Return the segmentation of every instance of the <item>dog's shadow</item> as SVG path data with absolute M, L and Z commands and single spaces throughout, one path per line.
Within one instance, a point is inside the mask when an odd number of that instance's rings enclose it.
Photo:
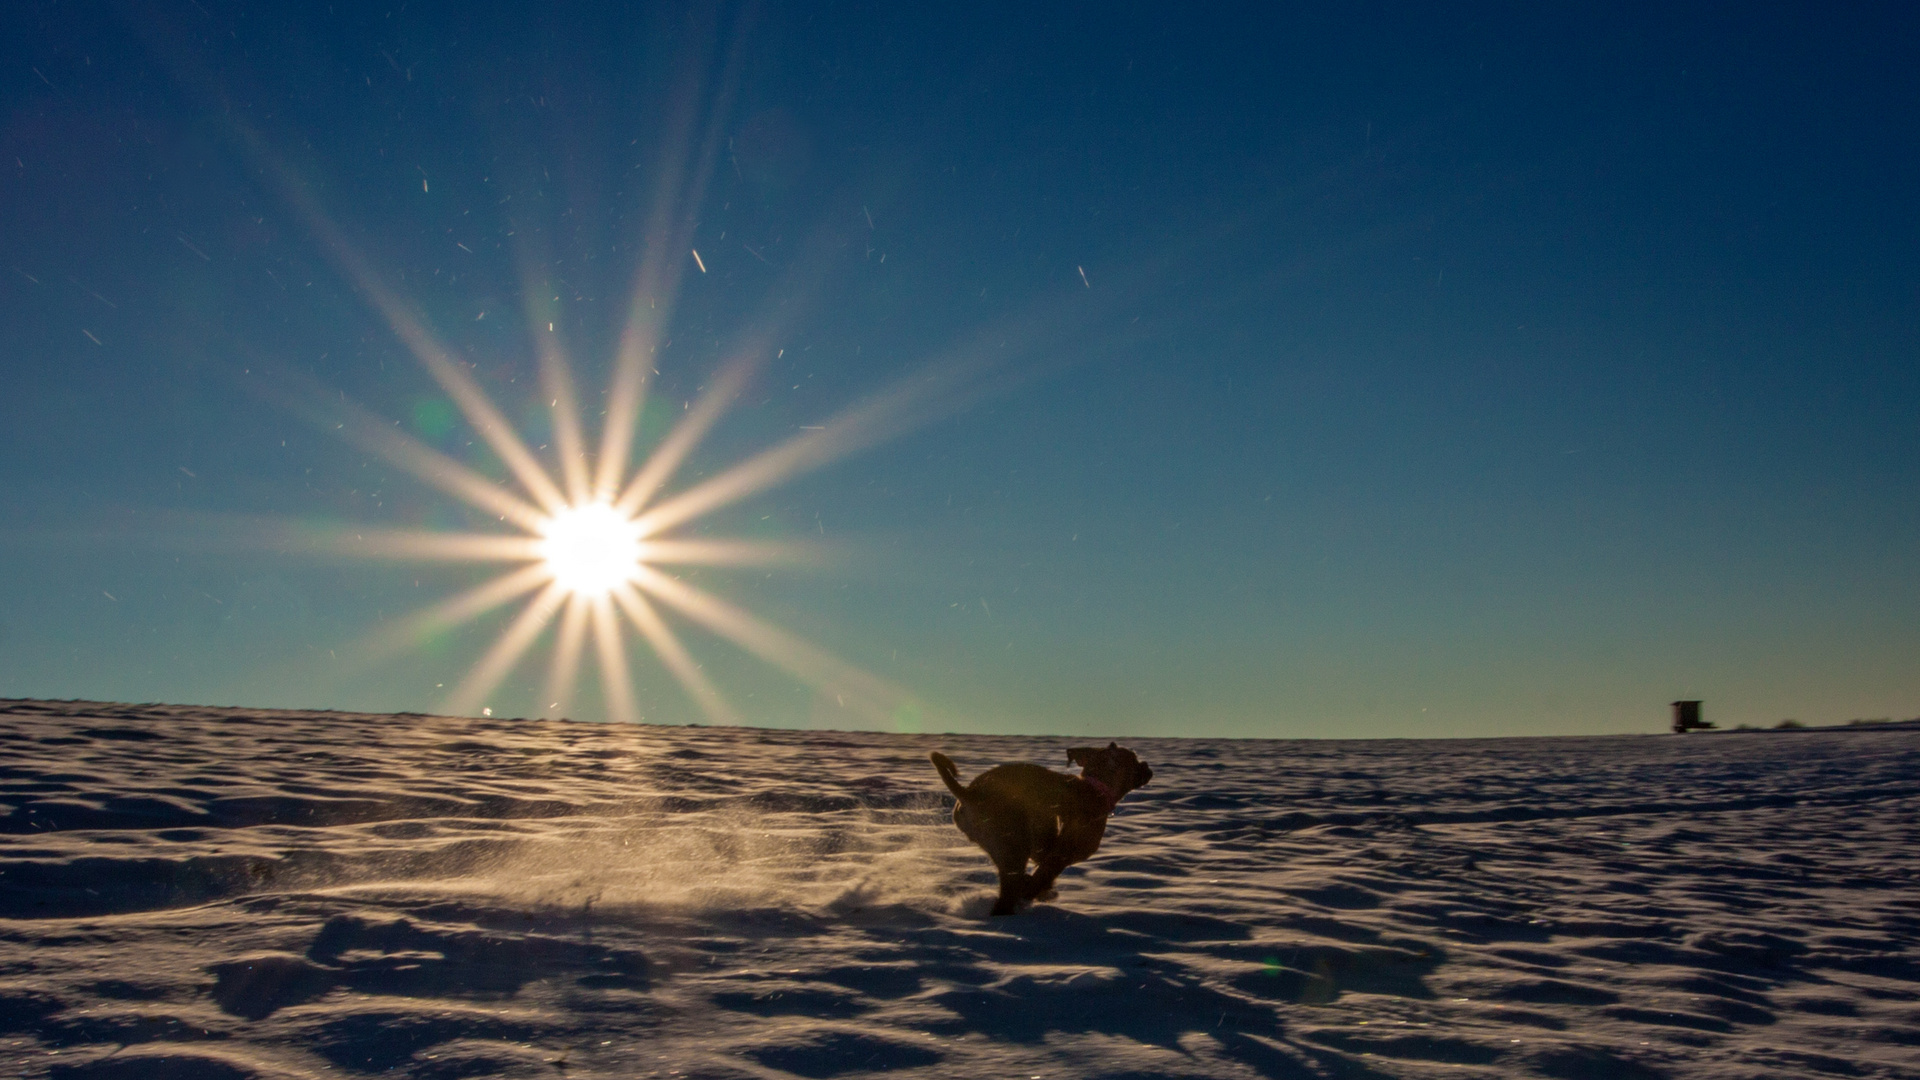
M 1171 912 L 1082 913 L 1041 903 L 1012 918 L 982 919 L 986 927 L 923 926 L 910 932 L 926 989 L 920 999 L 953 1015 L 929 1026 L 953 1034 L 980 1032 L 999 1040 L 1040 1046 L 1057 1035 L 1098 1034 L 1117 1036 L 1183 1054 L 1196 1032 L 1212 1039 L 1223 1053 L 1267 1077 L 1379 1076 L 1353 1056 L 1289 1037 L 1281 1013 L 1289 1006 L 1326 1004 L 1348 991 L 1431 998 L 1423 980 L 1445 958 L 1391 946 L 1301 946 L 1279 961 L 1260 956 L 1245 925 L 1206 915 Z M 1209 954 L 1240 973 L 1220 978 L 1163 956 L 1176 942 L 1182 951 Z

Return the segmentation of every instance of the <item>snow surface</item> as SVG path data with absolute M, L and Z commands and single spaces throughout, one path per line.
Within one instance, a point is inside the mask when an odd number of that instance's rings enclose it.
M 1122 804 L 1100 855 L 1063 875 L 1057 900 L 1013 918 L 989 919 L 993 874 L 947 818 L 950 802 L 925 754 L 937 746 L 972 772 L 1022 758 L 1066 769 L 1065 748 L 1088 740 L 689 728 L 13 701 L 0 711 L 0 1074 L 85 1078 L 412 1077 L 1266 1077 L 1920 1077 L 1920 729 L 1900 728 L 1635 737 L 1375 742 L 1134 739 L 1156 778 Z

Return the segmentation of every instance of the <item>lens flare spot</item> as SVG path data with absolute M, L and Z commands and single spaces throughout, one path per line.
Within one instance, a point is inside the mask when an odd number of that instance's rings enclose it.
M 608 504 L 596 502 L 568 508 L 550 517 L 541 532 L 540 555 L 559 586 L 577 595 L 602 598 L 635 576 L 642 552 L 638 526 Z

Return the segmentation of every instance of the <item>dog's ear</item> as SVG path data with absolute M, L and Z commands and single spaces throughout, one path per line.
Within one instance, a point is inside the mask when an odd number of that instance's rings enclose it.
M 1120 749 L 1117 744 L 1117 742 L 1110 741 L 1109 745 L 1107 749 L 1110 750 L 1115 750 Z

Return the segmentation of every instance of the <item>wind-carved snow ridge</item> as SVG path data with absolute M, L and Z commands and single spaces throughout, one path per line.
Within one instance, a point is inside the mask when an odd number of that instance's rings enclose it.
M 1131 739 L 1156 776 L 1122 803 L 1101 853 L 1063 875 L 1057 898 L 1010 919 L 988 919 L 994 875 L 948 820 L 951 803 L 925 757 L 938 746 L 970 773 L 1008 759 L 1066 768 L 1067 739 L 678 728 L 73 703 L 0 702 L 0 1066 L 41 1077 L 856 1077 L 1607 1077 L 1920 1076 L 1920 731 L 1912 727 L 1620 738 L 1362 742 Z

